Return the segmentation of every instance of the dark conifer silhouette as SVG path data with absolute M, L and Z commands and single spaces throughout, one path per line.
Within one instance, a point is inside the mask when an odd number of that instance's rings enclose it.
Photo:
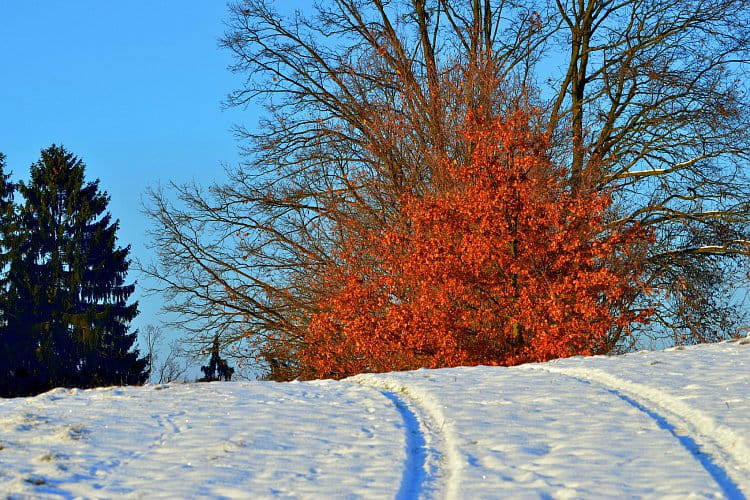
M 129 333 L 129 323 L 138 314 L 137 303 L 127 304 L 135 285 L 125 284 L 130 247 L 116 247 L 117 222 L 105 211 L 110 198 L 99 190 L 98 181 L 85 183 L 83 162 L 63 148 L 54 146 L 42 151 L 41 160 L 31 166 L 31 176 L 28 183 L 19 183 L 18 190 L 25 200 L 19 211 L 9 244 L 8 271 L 6 278 L 6 337 L 12 338 L 15 361 L 7 369 L 9 377 L 0 382 L 0 394 L 5 395 L 31 395 L 59 386 L 80 387 L 142 383 L 147 379 L 146 360 L 139 358 L 138 350 L 130 351 L 137 333 Z
M 7 284 L 5 272 L 10 256 L 10 250 L 9 246 L 14 224 L 14 213 L 13 194 L 15 187 L 10 181 L 10 174 L 5 171 L 6 166 L 4 153 L 0 153 L 0 268 L 3 272 L 0 278 L 0 326 L 0 385 L 11 376 L 10 369 L 15 364 L 20 353 L 18 340 L 7 327 L 8 320 L 7 313 L 10 306 L 6 292 Z
M 228 362 L 224 359 L 220 357 L 220 348 L 218 335 L 215 335 L 210 352 L 211 354 L 208 365 L 201 367 L 201 371 L 204 373 L 204 377 L 198 380 L 203 382 L 220 381 L 218 380 L 230 381 L 235 369 L 229 366 Z

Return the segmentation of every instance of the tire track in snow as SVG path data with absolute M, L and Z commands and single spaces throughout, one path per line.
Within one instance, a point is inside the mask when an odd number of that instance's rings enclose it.
M 648 416 L 675 438 L 712 477 L 722 489 L 728 499 L 744 499 L 750 491 L 750 450 L 742 437 L 737 435 L 731 428 L 719 424 L 709 416 L 691 407 L 678 398 L 652 387 L 620 378 L 600 369 L 590 368 L 567 368 L 551 366 L 528 365 L 524 368 L 567 376 L 583 383 L 599 385 Z
M 459 498 L 458 492 L 460 483 L 461 459 L 452 422 L 446 419 L 439 402 L 428 392 L 418 388 L 408 386 L 395 379 L 365 374 L 353 377 L 348 380 L 376 389 L 396 406 L 404 422 L 406 434 L 406 458 L 401 486 L 397 495 L 398 499 L 408 499 L 426 496 L 439 496 L 442 490 L 446 499 L 451 500 Z

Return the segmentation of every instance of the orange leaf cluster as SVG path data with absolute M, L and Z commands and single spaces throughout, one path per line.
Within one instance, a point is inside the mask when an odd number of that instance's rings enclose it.
M 610 331 L 647 318 L 627 311 L 627 305 L 639 286 L 639 267 L 632 249 L 651 236 L 639 226 L 606 228 L 604 218 L 612 202 L 608 194 L 587 190 L 571 191 L 565 180 L 566 172 L 548 158 L 549 139 L 531 126 L 528 112 L 518 111 L 505 119 L 487 123 L 469 116 L 466 138 L 474 147 L 471 163 L 445 165 L 449 188 L 429 195 L 403 197 L 396 224 L 379 231 L 352 223 L 336 264 L 329 266 L 320 282 L 326 292 L 310 322 L 300 354 L 304 377 L 342 377 L 359 373 L 483 364 L 506 365 L 607 351 Z

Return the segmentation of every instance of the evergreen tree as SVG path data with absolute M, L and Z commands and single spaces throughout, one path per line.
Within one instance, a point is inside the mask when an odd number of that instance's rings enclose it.
M 3 224 L 0 228 L 0 234 L 3 238 L 2 245 L 2 259 L 0 263 L 6 264 L 7 249 L 5 246 L 5 234 L 9 232 L 9 228 L 12 223 L 14 212 L 13 195 L 15 188 L 14 184 L 10 180 L 11 173 L 5 173 L 6 164 L 4 154 L 0 152 L 0 222 Z
M 211 356 L 209 360 L 209 365 L 201 367 L 201 371 L 204 373 L 204 377 L 198 380 L 200 382 L 207 382 L 223 380 L 226 381 L 230 381 L 235 369 L 229 366 L 228 362 L 224 359 L 220 357 L 220 348 L 218 335 L 215 335 L 213 341 L 212 346 L 210 350 Z
M 125 284 L 130 247 L 116 247 L 117 222 L 105 211 L 110 198 L 99 190 L 98 181 L 85 183 L 83 162 L 63 148 L 54 145 L 42 152 L 40 161 L 32 165 L 28 184 L 21 182 L 17 188 L 26 200 L 19 210 L 17 227 L 14 233 L 7 282 L 7 299 L 11 305 L 7 312 L 7 330 L 18 340 L 20 354 L 2 391 L 4 395 L 26 395 L 38 393 L 57 386 L 82 387 L 142 383 L 147 379 L 146 360 L 139 358 L 138 350 L 130 351 L 137 333 L 129 333 L 129 323 L 138 314 L 137 303 L 127 304 L 135 285 Z
M 17 339 L 11 337 L 11 333 L 7 327 L 7 313 L 9 306 L 6 293 L 7 283 L 6 276 L 10 250 L 9 243 L 13 230 L 14 222 L 14 211 L 13 194 L 15 187 L 10 180 L 10 174 L 5 173 L 6 164 L 4 154 L 0 152 L 0 274 L 0 321 L 0 387 L 11 377 L 10 367 L 16 357 Z

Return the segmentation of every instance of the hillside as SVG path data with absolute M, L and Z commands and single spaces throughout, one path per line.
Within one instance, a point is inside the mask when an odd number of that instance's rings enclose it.
M 359 376 L 348 380 L 289 383 L 251 382 L 165 385 L 87 390 L 57 389 L 36 397 L 0 400 L 0 491 L 12 497 L 217 497 L 346 498 L 613 497 L 716 497 L 743 498 L 750 493 L 750 344 L 749 338 L 726 343 L 614 357 L 577 358 L 511 368 L 474 367 Z

